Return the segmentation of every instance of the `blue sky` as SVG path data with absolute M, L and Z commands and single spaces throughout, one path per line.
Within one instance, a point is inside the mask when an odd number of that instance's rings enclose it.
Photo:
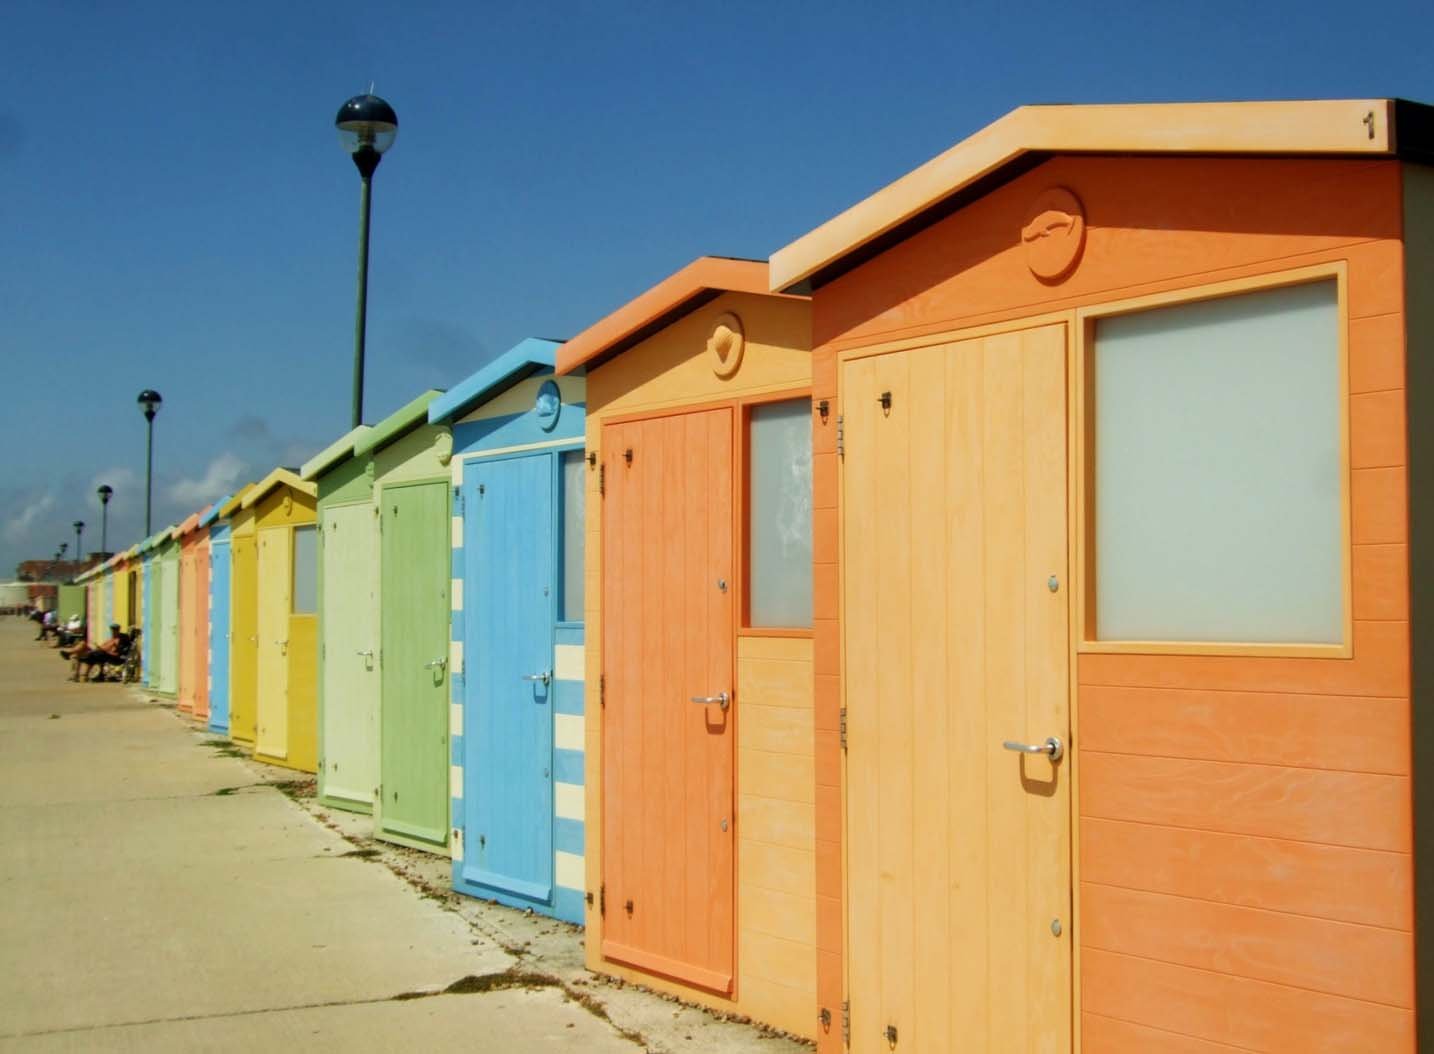
M 1434 102 L 1434 3 L 1223 3 L 1002 4 L 686 3 L 130 3 L 5 0 L 0 92 L 0 371 L 11 444 L 0 466 L 0 578 L 22 558 L 48 556 L 85 519 L 87 548 L 98 543 L 97 484 L 112 484 L 110 548 L 133 543 L 142 532 L 144 427 L 133 397 L 146 386 L 166 397 L 156 428 L 156 520 L 171 521 L 278 463 L 298 463 L 348 428 L 358 180 L 331 127 L 338 105 L 373 82 L 399 113 L 402 131 L 375 178 L 366 418 L 378 419 L 427 387 L 448 387 L 525 336 L 568 337 L 700 253 L 761 257 L 1020 103 L 1400 95 Z

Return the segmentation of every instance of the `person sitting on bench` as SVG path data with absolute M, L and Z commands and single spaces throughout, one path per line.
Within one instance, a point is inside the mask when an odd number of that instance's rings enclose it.
M 62 657 L 72 660 L 72 680 L 79 681 L 80 666 L 85 666 L 85 682 L 91 681 L 94 668 L 100 668 L 100 679 L 104 680 L 104 667 L 111 665 L 122 665 L 130 644 L 128 635 L 121 633 L 119 623 L 112 623 L 110 627 L 111 637 L 90 649 L 81 644 L 71 651 L 61 651 Z

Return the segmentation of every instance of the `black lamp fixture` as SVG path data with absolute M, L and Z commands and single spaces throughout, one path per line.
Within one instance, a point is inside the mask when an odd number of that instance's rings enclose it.
M 398 119 L 391 105 L 374 94 L 370 92 L 352 97 L 342 105 L 334 121 L 341 143 L 350 154 L 361 177 L 361 194 L 354 372 L 352 404 L 352 426 L 357 427 L 362 421 L 369 236 L 372 177 L 383 155 L 394 143 L 398 129 Z
M 136 399 L 147 422 L 146 487 L 145 533 L 147 538 L 151 533 L 152 503 L 153 424 L 154 419 L 163 401 L 160 393 L 151 389 L 144 389 Z M 107 504 L 108 498 L 102 494 L 102 502 Z
M 107 552 L 107 507 L 114 490 L 107 484 L 102 484 L 97 490 L 102 508 L 102 537 L 101 552 Z
M 76 534 L 76 559 L 83 559 L 82 535 L 85 524 L 83 521 L 77 520 L 72 525 Z

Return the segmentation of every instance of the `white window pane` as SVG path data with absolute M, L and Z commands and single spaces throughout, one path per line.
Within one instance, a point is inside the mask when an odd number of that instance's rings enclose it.
M 1341 643 L 1343 633 L 1341 414 L 1337 287 L 1333 280 L 1100 319 L 1096 327 L 1094 359 L 1094 467 L 1097 636 L 1103 640 Z
M 561 454 L 562 498 L 562 604 L 560 615 L 563 622 L 583 622 L 585 490 L 584 456 L 582 451 L 569 451 Z
M 294 614 L 316 613 L 317 608 L 317 534 L 314 526 L 302 526 L 294 529 L 293 603 L 292 608 Z
M 757 406 L 752 409 L 749 434 L 750 494 L 750 580 L 748 584 L 748 616 L 753 627 L 810 627 L 812 620 L 812 469 L 810 401 L 805 399 Z

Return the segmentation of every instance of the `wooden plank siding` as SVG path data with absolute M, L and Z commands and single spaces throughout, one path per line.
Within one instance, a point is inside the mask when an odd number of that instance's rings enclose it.
M 840 704 L 835 553 L 837 354 L 841 350 L 929 343 L 973 328 L 1074 311 L 1078 307 L 1341 260 L 1347 265 L 1352 649 L 1351 658 L 1079 653 L 1076 660 L 1073 768 L 1077 794 L 1077 1046 L 1084 1051 L 1414 1050 L 1413 878 L 1411 797 L 1409 567 L 1400 163 L 1393 161 L 1105 157 L 1055 157 L 870 259 L 814 293 L 813 398 L 830 402 L 830 416 L 815 427 L 816 595 L 814 646 L 815 700 L 816 892 L 819 906 L 842 894 L 840 751 L 834 737 Z M 1084 205 L 1089 232 L 1080 265 L 1060 283 L 1044 285 L 1029 273 L 1018 234 L 1028 205 L 1042 190 L 1069 187 Z M 818 910 L 818 1001 L 839 1022 L 845 970 L 840 918 Z M 842 1050 L 839 1024 L 817 1035 L 822 1054 Z

